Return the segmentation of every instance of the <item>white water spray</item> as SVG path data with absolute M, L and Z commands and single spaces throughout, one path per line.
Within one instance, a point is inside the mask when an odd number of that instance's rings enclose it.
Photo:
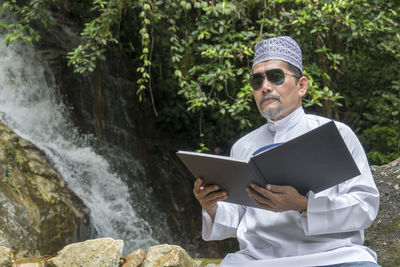
M 129 252 L 136 248 L 146 248 L 157 243 L 152 236 L 152 230 L 150 226 L 144 219 L 140 218 L 131 203 L 131 199 L 127 185 L 115 174 L 110 172 L 108 162 L 95 152 L 89 144 L 90 137 L 80 135 L 69 119 L 68 109 L 58 100 L 55 94 L 56 89 L 47 84 L 43 66 L 32 47 L 19 44 L 6 47 L 0 39 L 0 119 L 22 137 L 32 142 L 46 153 L 69 186 L 84 202 L 91 212 L 91 221 L 99 237 L 111 237 L 125 240 L 125 252 Z M 141 168 L 138 162 L 132 162 L 134 168 Z

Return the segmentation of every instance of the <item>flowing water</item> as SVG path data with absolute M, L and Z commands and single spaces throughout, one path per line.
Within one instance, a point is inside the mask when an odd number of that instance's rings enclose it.
M 57 97 L 51 75 L 44 75 L 44 65 L 31 46 L 18 44 L 6 47 L 0 39 L 0 118 L 19 135 L 33 143 L 44 151 L 54 166 L 66 181 L 71 190 L 77 194 L 91 211 L 91 221 L 96 233 L 94 237 L 112 237 L 116 239 L 123 239 L 125 243 L 125 253 L 140 247 L 145 248 L 158 243 L 154 235 L 154 230 L 150 223 L 138 215 L 138 208 L 146 206 L 151 200 L 141 199 L 141 203 L 133 202 L 135 191 L 144 191 L 145 185 L 140 178 L 132 191 L 120 176 L 110 170 L 109 163 L 101 156 L 95 150 L 90 144 L 93 143 L 94 137 L 80 134 L 78 129 L 71 122 L 68 109 Z M 143 175 L 144 171 L 138 162 L 133 159 L 131 165 L 137 175 Z

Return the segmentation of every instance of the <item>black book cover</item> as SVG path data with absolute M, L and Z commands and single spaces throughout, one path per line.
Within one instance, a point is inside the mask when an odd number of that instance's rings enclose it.
M 263 186 L 267 184 L 282 185 L 290 185 L 296 188 L 299 193 L 306 195 L 310 190 L 316 193 L 360 175 L 359 171 L 334 122 L 331 121 L 289 141 L 253 156 L 248 162 L 227 157 L 209 154 L 184 151 L 178 151 L 177 155 L 195 177 L 203 177 L 205 185 L 218 184 L 221 189 L 228 192 L 228 198 L 224 201 L 242 205 L 257 207 L 255 203 L 249 198 L 245 190 L 251 182 Z

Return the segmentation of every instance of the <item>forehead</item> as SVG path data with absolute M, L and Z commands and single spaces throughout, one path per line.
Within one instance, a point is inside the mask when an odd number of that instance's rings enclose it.
M 270 60 L 268 61 L 260 62 L 253 67 L 253 73 L 264 72 L 268 70 L 273 69 L 279 68 L 285 70 L 283 71 L 287 71 L 287 66 L 285 62 L 280 60 Z

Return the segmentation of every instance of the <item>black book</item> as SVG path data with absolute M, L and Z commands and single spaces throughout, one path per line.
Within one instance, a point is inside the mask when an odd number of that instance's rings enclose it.
M 217 155 L 184 151 L 178 151 L 177 155 L 195 177 L 202 177 L 205 185 L 217 184 L 220 188 L 228 193 L 228 198 L 224 201 L 247 206 L 258 207 L 249 196 L 245 189 L 252 183 L 265 187 L 266 184 L 279 185 L 290 185 L 296 188 L 300 194 L 306 195 L 310 190 L 317 193 L 350 179 L 361 174 L 334 122 L 331 121 L 289 141 L 261 152 L 252 157 L 247 161 Z

